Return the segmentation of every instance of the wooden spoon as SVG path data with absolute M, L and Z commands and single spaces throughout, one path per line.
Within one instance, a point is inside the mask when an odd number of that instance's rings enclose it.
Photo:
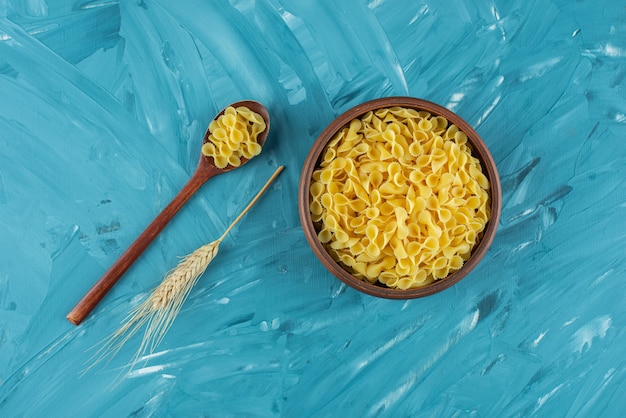
M 212 158 L 201 154 L 196 171 L 178 194 L 174 198 L 120 257 L 105 273 L 66 316 L 71 323 L 78 325 L 83 321 L 104 297 L 113 286 L 163 229 L 179 210 L 202 185 L 214 176 L 233 170 L 238 167 L 229 165 L 222 169 L 216 167 Z M 269 113 L 263 105 L 254 101 L 240 101 L 229 105 L 235 107 L 244 106 L 261 115 L 266 124 L 266 128 L 257 138 L 257 142 L 262 146 L 266 139 L 269 131 L 270 123 Z M 204 138 L 204 142 L 208 141 L 209 131 L 207 128 Z M 227 109 L 223 109 L 215 118 L 219 118 Z M 241 157 L 241 166 L 249 160 Z

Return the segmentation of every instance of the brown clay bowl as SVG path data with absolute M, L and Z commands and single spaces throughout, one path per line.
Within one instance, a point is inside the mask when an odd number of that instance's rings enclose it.
M 300 178 L 298 194 L 299 215 L 305 236 L 314 253 L 322 264 L 334 275 L 348 286 L 370 295 L 390 299 L 411 299 L 430 295 L 441 291 L 455 284 L 468 275 L 485 255 L 495 236 L 501 212 L 502 191 L 496 165 L 487 147 L 475 130 L 457 114 L 437 104 L 424 100 L 408 97 L 388 97 L 365 102 L 343 113 L 330 123 L 314 142 L 304 163 Z M 353 119 L 360 117 L 369 111 L 396 106 L 427 111 L 434 115 L 443 116 L 467 135 L 474 156 L 480 160 L 483 171 L 490 183 L 491 215 L 479 240 L 475 245 L 470 256 L 461 268 L 444 278 L 422 287 L 405 290 L 388 287 L 378 282 L 371 284 L 354 276 L 333 260 L 317 237 L 317 232 L 311 218 L 309 190 L 313 171 L 318 167 L 323 150 L 334 134 Z

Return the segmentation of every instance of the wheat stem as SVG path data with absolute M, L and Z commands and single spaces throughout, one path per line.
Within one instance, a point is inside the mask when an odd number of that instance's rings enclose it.
M 85 372 L 102 360 L 107 357 L 111 358 L 116 355 L 129 339 L 145 325 L 146 326 L 141 343 L 128 368 L 128 373 L 132 370 L 137 361 L 147 352 L 152 355 L 173 323 L 188 296 L 200 277 L 217 254 L 220 244 L 232 229 L 254 205 L 284 168 L 280 165 L 262 188 L 247 206 L 227 228 L 220 238 L 210 243 L 203 245 L 182 259 L 179 263 L 151 293 L 143 302 L 133 309 L 122 323 L 121 327 L 108 338 L 94 356 L 95 361 L 87 368 Z
M 274 173 L 262 188 L 253 199 L 247 206 L 239 215 L 228 227 L 223 234 L 217 241 L 222 241 L 229 233 L 232 229 L 243 217 L 252 207 L 258 200 L 284 168 L 284 166 L 279 166 Z

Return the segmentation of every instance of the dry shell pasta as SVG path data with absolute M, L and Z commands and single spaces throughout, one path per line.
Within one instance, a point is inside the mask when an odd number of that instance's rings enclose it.
M 235 167 L 241 165 L 241 158 L 249 159 L 261 153 L 261 146 L 256 139 L 266 128 L 266 124 L 262 116 L 246 107 L 242 106 L 236 108 L 229 106 L 220 117 L 210 123 L 208 141 L 202 146 L 202 153 L 214 159 L 215 165 L 219 168 L 224 168 L 228 165 Z
M 378 281 L 390 287 L 404 289 L 419 287 L 440 279 L 461 268 L 470 255 L 490 216 L 489 181 L 482 171 L 480 161 L 473 156 L 465 134 L 443 117 L 407 108 L 393 107 L 371 111 L 347 124 L 331 139 L 322 153 L 319 167 L 314 171 L 310 189 L 310 210 L 318 232 L 318 237 L 332 257 L 355 276 L 372 283 Z

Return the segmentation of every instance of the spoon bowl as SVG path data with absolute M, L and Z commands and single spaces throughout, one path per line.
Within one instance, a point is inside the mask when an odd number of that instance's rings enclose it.
M 173 199 L 142 233 L 92 287 L 68 314 L 66 318 L 75 325 L 79 325 L 98 304 L 127 270 L 145 250 L 165 227 L 174 216 L 199 188 L 210 179 L 217 175 L 231 171 L 244 165 L 249 159 L 241 158 L 241 164 L 237 166 L 228 165 L 223 168 L 218 168 L 212 158 L 200 153 L 199 163 L 194 173 L 178 194 Z M 265 130 L 258 135 L 257 142 L 262 147 L 266 140 L 269 132 L 270 122 L 269 112 L 261 103 L 249 100 L 235 102 L 229 106 L 236 107 L 244 106 L 260 115 L 264 120 L 266 125 Z M 214 120 L 218 119 L 226 111 L 227 106 L 215 116 Z M 203 144 L 207 142 L 210 132 L 208 128 L 204 136 Z
M 261 103 L 250 100 L 242 100 L 242 101 L 234 103 L 220 111 L 212 120 L 216 120 L 225 113 L 228 107 L 232 107 L 236 108 L 242 106 L 246 107 L 261 116 L 265 122 L 265 130 L 258 135 L 257 142 L 262 148 L 270 129 L 270 115 L 266 108 Z M 207 156 L 200 153 L 200 161 L 198 167 L 208 164 L 212 166 L 221 173 L 233 170 L 238 167 L 236 167 L 230 164 L 223 168 L 218 168 L 216 167 L 212 157 Z M 209 141 L 210 130 L 207 128 L 202 143 L 205 144 Z M 247 158 L 241 157 L 241 165 L 237 166 L 240 167 L 250 160 Z

